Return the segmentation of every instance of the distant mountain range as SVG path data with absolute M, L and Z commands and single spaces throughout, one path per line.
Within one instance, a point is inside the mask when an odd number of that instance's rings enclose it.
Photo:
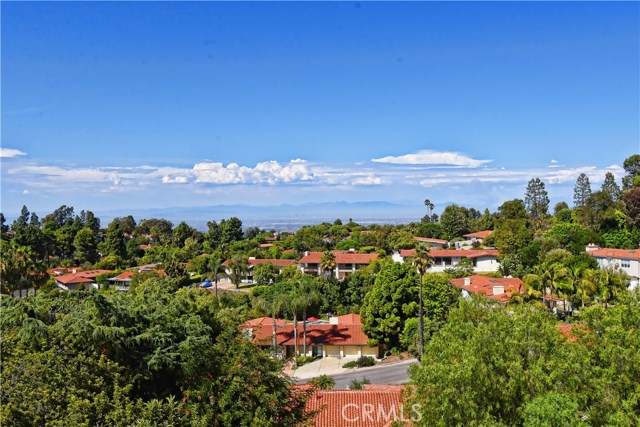
M 104 224 L 108 224 L 113 218 L 129 215 L 133 215 L 137 222 L 146 218 L 165 218 L 176 224 L 183 221 L 202 231 L 206 230 L 206 221 L 219 220 L 235 216 L 241 219 L 244 227 L 255 226 L 266 229 L 273 229 L 277 231 L 294 231 L 302 226 L 334 221 L 339 218 L 345 223 L 351 218 L 362 225 L 368 225 L 373 223 L 388 224 L 406 223 L 419 220 L 425 213 L 425 207 L 419 205 L 399 204 L 382 201 L 354 202 L 337 201 L 333 202 L 256 206 L 244 204 L 183 207 L 126 209 L 94 211 Z

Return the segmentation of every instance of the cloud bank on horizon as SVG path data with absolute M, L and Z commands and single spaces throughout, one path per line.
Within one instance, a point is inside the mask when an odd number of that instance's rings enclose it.
M 110 200 L 131 195 L 130 204 L 135 207 L 138 199 L 147 206 L 144 195 L 149 194 L 163 195 L 155 200 L 155 207 L 171 206 L 171 200 L 201 199 L 202 195 L 213 195 L 224 198 L 225 202 L 264 204 L 265 200 L 286 203 L 298 201 L 336 200 L 343 196 L 363 192 L 370 200 L 394 200 L 395 194 L 416 194 L 416 203 L 423 199 L 419 195 L 428 192 L 430 199 L 438 201 L 450 201 L 451 192 L 455 191 L 462 198 L 456 202 L 464 205 L 469 199 L 490 206 L 499 202 L 492 199 L 498 194 L 518 196 L 530 178 L 539 177 L 554 191 L 554 186 L 559 187 L 557 194 L 566 198 L 579 174 L 586 173 L 594 184 L 601 182 L 608 171 L 619 179 L 625 174 L 623 168 L 616 164 L 604 167 L 592 165 L 568 167 L 554 159 L 547 165 L 529 168 L 488 167 L 492 160 L 477 160 L 461 152 L 428 150 L 394 156 L 388 156 L 350 164 L 312 162 L 304 159 L 293 159 L 287 162 L 269 160 L 250 165 L 209 161 L 196 163 L 190 168 L 186 167 L 145 165 L 121 167 L 103 166 L 80 167 L 53 165 L 42 162 L 20 158 L 24 153 L 15 149 L 3 149 L 3 156 L 11 159 L 2 166 L 3 181 L 9 184 L 15 194 L 13 209 L 20 209 L 18 199 L 24 200 L 38 196 L 49 198 L 53 196 L 101 199 L 108 206 Z M 272 196 L 264 200 L 258 196 L 265 194 Z

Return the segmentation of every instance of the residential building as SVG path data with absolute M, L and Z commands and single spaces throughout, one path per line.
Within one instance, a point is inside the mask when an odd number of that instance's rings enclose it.
M 484 239 L 485 239 L 493 233 L 493 230 L 486 230 L 482 231 L 466 234 L 462 237 L 469 241 L 474 242 L 478 242 L 482 243 Z
M 350 314 L 342 316 L 333 317 L 328 321 L 319 321 L 307 322 L 306 335 L 307 356 L 346 358 L 351 357 L 372 356 L 378 358 L 382 357 L 382 346 L 368 346 L 368 336 L 363 332 L 360 316 L 356 314 Z M 246 321 L 241 327 L 244 333 L 251 337 L 255 344 L 267 349 L 273 346 L 273 322 L 270 316 Z M 276 342 L 279 349 L 278 353 L 288 356 L 295 355 L 294 329 L 293 323 L 288 323 L 281 319 L 276 319 Z M 298 354 L 303 355 L 303 323 L 301 320 L 298 324 Z
M 92 289 L 98 289 L 98 284 L 94 281 L 98 275 L 112 272 L 112 270 L 98 270 L 80 271 L 80 272 L 73 270 L 73 273 L 58 276 L 54 278 L 56 285 L 63 290 L 72 290 L 83 289 L 87 290 Z
M 442 272 L 446 269 L 455 267 L 461 260 L 466 258 L 470 260 L 475 272 L 497 272 L 500 265 L 497 259 L 499 254 L 498 250 L 492 249 L 472 250 L 448 250 L 430 249 L 429 252 L 434 261 L 428 272 Z M 415 250 L 411 249 L 407 250 L 401 250 L 392 255 L 392 259 L 397 262 L 404 262 L 406 258 L 410 258 L 414 256 Z
M 624 249 L 602 248 L 592 245 L 588 245 L 586 253 L 594 257 L 601 269 L 610 268 L 619 269 L 625 273 L 631 278 L 629 288 L 632 289 L 638 287 L 640 275 L 640 249 Z
M 424 243 L 433 248 L 438 249 L 444 249 L 448 248 L 449 244 L 448 240 L 440 239 L 423 237 L 419 237 L 417 236 L 413 238 L 420 243 Z
M 404 386 L 398 385 L 374 385 L 366 384 L 362 390 L 315 390 L 306 403 L 306 411 L 314 413 L 313 419 L 310 425 L 316 427 L 336 427 L 340 426 L 369 427 L 390 427 L 397 421 L 403 425 L 411 425 L 411 421 L 419 421 L 420 415 L 408 404 L 405 408 L 403 396 Z M 306 388 L 309 386 L 297 386 L 301 388 Z
M 335 256 L 336 265 L 332 275 L 339 279 L 343 279 L 349 275 L 354 273 L 358 269 L 367 265 L 372 261 L 378 258 L 378 254 L 364 254 L 358 253 L 354 250 L 342 251 L 335 250 L 330 252 Z M 314 275 L 320 275 L 324 273 L 321 268 L 321 262 L 324 252 L 305 252 L 304 256 L 300 259 L 299 264 L 300 270 L 304 273 Z
M 523 292 L 523 281 L 517 278 L 494 278 L 478 275 L 450 280 L 452 286 L 461 289 L 463 298 L 469 298 L 471 294 L 494 300 L 502 304 L 507 304 L 513 295 L 519 294 Z

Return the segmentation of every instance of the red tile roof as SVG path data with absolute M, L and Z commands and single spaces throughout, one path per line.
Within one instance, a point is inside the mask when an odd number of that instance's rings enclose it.
M 368 341 L 368 337 L 362 330 L 362 325 L 307 324 L 307 345 L 367 345 Z M 271 345 L 273 335 L 272 324 L 264 324 L 252 327 L 254 334 L 254 343 L 264 345 Z M 294 333 L 293 324 L 289 323 L 277 327 L 276 338 L 278 345 L 294 345 Z M 302 322 L 298 323 L 298 344 L 303 345 L 303 331 Z
M 477 238 L 482 239 L 486 238 L 493 233 L 493 230 L 484 230 L 486 231 L 481 231 L 473 233 L 471 233 L 463 235 L 463 237 L 472 238 Z
M 630 259 L 640 260 L 640 249 L 621 249 L 605 248 L 594 250 L 585 252 L 589 255 L 596 257 L 607 258 Z
M 69 274 L 56 277 L 55 280 L 60 283 L 65 285 L 77 283 L 92 283 L 97 276 L 104 273 L 109 273 L 114 271 L 112 270 L 91 270 L 89 271 L 78 272 L 74 274 Z
M 296 261 L 291 259 L 248 259 L 248 264 L 251 266 L 262 264 L 271 264 L 278 267 L 285 267 L 296 264 Z M 225 260 L 223 265 L 227 266 L 229 261 L 230 260 Z
M 499 251 L 495 249 L 484 249 L 476 250 L 472 249 L 468 250 L 442 249 L 429 249 L 429 255 L 434 258 L 439 257 L 450 257 L 473 258 L 481 257 L 485 256 L 496 257 L 499 255 Z M 413 257 L 415 251 L 413 248 L 408 250 L 400 250 L 400 255 L 403 257 Z
M 515 278 L 494 278 L 478 275 L 474 275 L 467 278 L 472 282 L 470 284 L 465 286 L 465 278 L 453 279 L 449 282 L 454 286 L 466 290 L 471 293 L 493 299 L 502 302 L 508 302 L 513 294 L 518 294 L 522 292 L 523 286 L 522 280 Z M 504 286 L 504 291 L 498 295 L 494 295 L 493 286 Z
M 262 248 L 268 248 L 273 247 L 276 245 L 269 243 L 263 243 L 265 244 L 260 244 L 259 247 Z
M 410 420 L 413 414 L 410 407 L 403 408 L 402 386 L 390 386 L 370 388 L 366 386 L 364 390 L 316 390 L 306 403 L 306 411 L 311 412 L 318 411 L 314 417 L 311 425 L 318 427 L 387 427 L 393 425 L 393 421 L 403 421 Z
M 373 260 L 378 258 L 378 254 L 363 254 L 346 251 L 331 251 L 334 255 L 336 264 L 368 264 Z M 324 252 L 310 252 L 299 260 L 300 264 L 320 264 Z
M 121 280 L 129 279 L 133 277 L 134 273 L 135 272 L 130 271 L 126 271 L 122 273 L 112 278 L 112 279 Z
M 415 236 L 414 239 L 421 242 L 431 243 L 446 244 L 448 243 L 448 240 L 439 239 L 433 238 L 421 237 Z

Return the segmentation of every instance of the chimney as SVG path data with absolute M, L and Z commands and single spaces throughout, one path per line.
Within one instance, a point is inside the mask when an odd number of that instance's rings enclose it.
M 493 286 L 493 295 L 500 295 L 504 293 L 504 286 L 502 285 L 495 285 L 497 286 Z
M 309 251 L 305 251 L 304 254 L 304 256 L 308 256 L 309 255 Z
M 470 277 L 466 277 L 465 279 L 464 277 L 464 286 L 470 286 L 471 282 L 471 278 Z
M 357 251 L 353 248 L 350 248 L 349 251 L 350 253 L 354 253 Z
M 593 243 L 589 243 L 586 247 L 585 249 L 586 251 L 587 252 L 600 249 L 601 248 L 597 245 Z
M 257 258 L 255 257 L 248 257 L 249 260 L 254 260 Z

